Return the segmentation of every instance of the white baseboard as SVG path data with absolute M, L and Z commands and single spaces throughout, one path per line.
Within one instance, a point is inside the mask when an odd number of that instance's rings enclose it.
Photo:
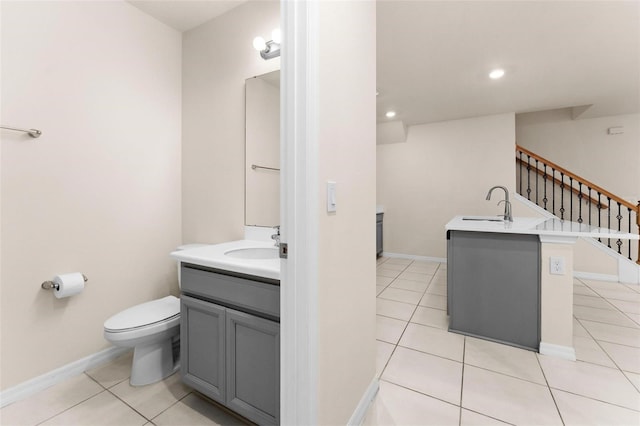
M 447 259 L 438 257 L 421 256 L 405 254 L 397 253 L 383 252 L 381 256 L 384 257 L 409 259 L 414 260 L 427 261 L 443 263 L 447 263 Z
M 618 258 L 618 267 L 619 281 L 623 283 L 630 284 L 640 284 L 640 265 L 628 259 L 624 258 Z
M 374 378 L 366 390 L 353 413 L 347 424 L 349 426 L 358 426 L 362 424 L 364 420 L 365 416 L 379 389 L 379 382 L 377 378 Z
M 602 281 L 611 282 L 619 282 L 619 277 L 616 275 L 604 274 L 588 272 L 574 271 L 573 274 L 574 278 L 583 279 Z
M 553 344 L 544 342 L 540 342 L 539 351 L 540 354 L 556 357 L 573 361 L 576 361 L 576 356 L 575 349 L 572 347 Z
M 132 349 L 114 346 L 106 349 L 73 362 L 5 390 L 0 393 L 0 408 L 27 397 L 61 382 L 71 377 L 81 374 L 85 371 L 94 368 L 114 359 Z

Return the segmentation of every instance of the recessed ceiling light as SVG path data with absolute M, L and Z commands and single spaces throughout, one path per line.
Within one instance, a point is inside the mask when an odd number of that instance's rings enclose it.
M 387 118 L 392 118 L 396 116 L 396 112 L 394 111 L 389 111 L 385 114 Z
M 489 73 L 489 77 L 492 79 L 499 79 L 504 76 L 505 72 L 503 69 L 494 69 Z

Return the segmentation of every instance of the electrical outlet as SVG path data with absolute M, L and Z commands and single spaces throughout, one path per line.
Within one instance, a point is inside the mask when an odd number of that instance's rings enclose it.
M 559 275 L 564 275 L 565 273 L 565 262 L 563 257 L 550 257 L 549 260 L 550 270 L 550 274 Z

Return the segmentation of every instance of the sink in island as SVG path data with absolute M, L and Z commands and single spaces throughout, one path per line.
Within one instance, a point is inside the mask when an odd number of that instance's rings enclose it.
M 501 220 L 496 221 L 495 217 L 457 216 L 445 225 L 447 233 L 447 309 L 450 317 L 449 330 L 532 350 L 545 354 L 575 360 L 573 344 L 573 245 L 579 237 L 638 239 L 637 235 L 557 219 L 518 217 L 513 218 L 513 222 Z

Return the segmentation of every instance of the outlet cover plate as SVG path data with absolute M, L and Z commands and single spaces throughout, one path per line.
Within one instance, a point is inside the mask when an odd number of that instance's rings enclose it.
M 549 259 L 550 274 L 557 275 L 564 275 L 565 273 L 565 261 L 563 257 L 557 257 L 551 256 Z

